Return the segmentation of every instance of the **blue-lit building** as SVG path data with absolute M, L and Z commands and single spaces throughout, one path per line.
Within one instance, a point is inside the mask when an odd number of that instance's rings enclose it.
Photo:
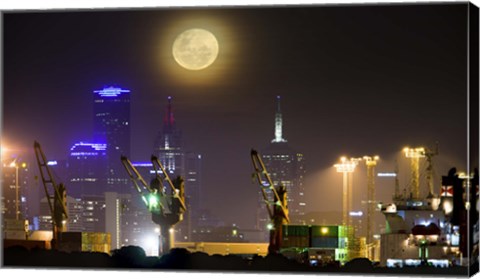
M 80 142 L 74 144 L 70 149 L 68 161 L 69 168 L 68 191 L 68 195 L 78 198 L 82 197 L 84 195 L 102 195 L 105 190 L 107 181 L 107 145 L 104 143 L 94 143 Z
M 130 90 L 110 86 L 102 89 L 94 91 L 94 104 L 93 108 L 94 114 L 94 127 L 93 134 L 94 142 L 106 143 L 106 150 L 107 184 L 104 190 L 125 193 L 129 192 L 128 182 L 125 176 L 125 172 L 120 160 L 121 154 L 130 157 Z

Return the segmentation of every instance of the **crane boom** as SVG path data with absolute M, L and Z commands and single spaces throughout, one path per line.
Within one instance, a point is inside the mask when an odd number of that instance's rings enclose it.
M 58 233 L 63 232 L 66 230 L 65 226 L 68 215 L 66 205 L 66 190 L 63 184 L 57 185 L 54 180 L 52 173 L 48 165 L 48 162 L 40 144 L 36 140 L 34 143 L 34 149 L 44 189 L 52 218 L 53 230 L 53 238 L 58 240 Z M 49 187 L 50 185 L 54 192 L 52 197 L 49 191 Z M 52 203 L 52 198 L 54 202 Z
M 164 167 L 156 156 L 152 155 L 151 160 L 157 179 L 159 179 L 162 184 L 166 180 L 172 190 L 173 198 L 179 201 L 181 207 L 184 211 L 186 210 L 186 206 L 184 200 L 179 197 L 179 190 L 175 188 L 175 187 Z M 163 178 L 162 176 L 161 174 L 163 174 Z
M 261 185 L 261 189 L 264 200 L 266 204 L 267 210 L 271 219 L 274 217 L 274 209 L 269 205 L 273 204 L 268 200 L 266 192 L 266 188 L 270 189 L 273 193 L 275 197 L 277 202 L 272 205 L 279 207 L 284 215 L 287 222 L 289 222 L 288 212 L 281 202 L 281 199 L 277 192 L 271 179 L 262 160 L 257 151 L 252 149 L 251 152 L 251 157 L 257 179 L 260 185 Z
M 125 156 L 121 156 L 121 161 L 123 165 L 129 176 L 133 182 L 136 190 L 137 190 L 141 195 L 143 191 L 140 185 L 141 185 L 147 190 L 151 193 L 153 191 L 146 182 L 135 167 L 133 165 L 129 159 Z
M 174 225 L 183 220 L 183 214 L 186 210 L 184 198 L 184 187 L 183 180 L 180 176 L 173 183 L 158 158 L 152 155 L 151 160 L 155 173 L 155 178 L 148 184 L 127 157 L 121 155 L 121 161 L 134 184 L 136 189 L 142 198 L 152 215 L 152 221 L 158 225 L 160 230 L 159 234 L 159 253 L 160 255 L 169 250 L 173 247 L 174 239 Z M 163 183 L 166 179 L 172 191 L 171 197 L 167 196 Z M 147 194 L 143 193 L 147 190 Z
M 146 182 L 142 176 L 126 156 L 121 156 L 121 161 L 124 167 L 130 178 L 134 184 L 135 188 L 140 195 L 143 201 L 150 211 L 154 211 L 158 213 L 165 213 L 165 205 L 161 203 L 160 198 L 158 195 L 162 195 L 162 193 L 156 191 Z M 148 193 L 144 193 L 146 189 Z

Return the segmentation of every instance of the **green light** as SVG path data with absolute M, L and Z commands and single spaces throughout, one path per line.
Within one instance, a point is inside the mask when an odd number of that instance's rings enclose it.
M 273 224 L 269 223 L 268 225 L 267 223 L 267 229 L 269 230 L 273 230 Z
M 158 196 L 155 194 L 150 194 L 148 198 L 148 207 L 150 211 L 155 211 L 159 209 L 159 203 Z
M 235 228 L 232 232 L 233 237 L 234 236 L 237 236 L 237 232 L 238 233 L 236 229 Z

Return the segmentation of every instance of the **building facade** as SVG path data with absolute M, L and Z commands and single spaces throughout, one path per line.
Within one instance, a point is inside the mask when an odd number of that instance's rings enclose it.
M 2 192 L 0 206 L 3 219 L 24 219 L 28 218 L 29 210 L 27 199 L 27 188 L 30 178 L 30 172 L 29 167 L 26 162 L 21 161 L 16 158 L 10 158 L 12 159 L 2 161 L 1 194 Z
M 276 103 L 274 138 L 268 146 L 262 150 L 261 155 L 266 168 L 275 186 L 282 185 L 286 187 L 287 193 L 287 206 L 289 210 L 290 224 L 305 224 L 306 220 L 304 220 L 305 210 L 304 182 L 305 178 L 305 160 L 303 154 L 294 150 L 283 137 L 283 123 L 282 114 L 280 106 L 280 96 L 277 96 Z M 262 198 L 259 203 L 257 225 L 259 229 L 264 229 L 269 218 Z M 269 199 L 273 201 L 273 194 L 269 192 Z
M 185 195 L 187 210 L 184 215 L 184 220 L 175 226 L 176 238 L 182 241 L 188 241 L 192 236 L 192 229 L 198 226 L 198 222 L 202 208 L 201 201 L 201 181 L 202 155 L 195 152 L 187 151 L 184 145 L 181 130 L 177 127 L 174 115 L 172 103 L 172 97 L 167 97 L 167 104 L 164 115 L 162 127 L 154 143 L 154 153 L 165 168 L 170 178 L 174 180 L 177 176 L 181 176 L 184 180 L 185 186 Z
M 68 184 L 68 191 L 69 195 L 79 198 L 85 195 L 102 195 L 107 181 L 107 158 L 106 154 L 107 144 L 103 143 L 94 143 L 80 142 L 74 144 L 70 149 L 68 161 L 68 171 L 69 175 Z
M 104 191 L 111 191 L 124 193 L 128 193 L 129 189 L 128 185 L 128 181 L 125 177 L 124 170 L 120 160 L 121 155 L 130 156 L 130 90 L 110 86 L 102 89 L 94 91 L 94 103 L 93 107 L 94 115 L 94 123 L 93 138 L 95 143 L 106 143 L 106 148 L 105 152 L 107 169 L 106 178 L 107 182 Z

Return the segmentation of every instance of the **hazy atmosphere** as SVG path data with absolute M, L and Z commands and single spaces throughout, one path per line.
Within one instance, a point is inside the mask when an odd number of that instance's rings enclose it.
M 131 156 L 133 161 L 148 161 L 153 151 L 154 139 L 161 128 L 168 96 L 171 96 L 176 125 L 182 131 L 185 148 L 203 155 L 202 195 L 208 208 L 223 220 L 245 227 L 253 227 L 259 186 L 252 181 L 251 148 L 262 150 L 274 139 L 275 97 L 282 96 L 283 136 L 293 149 L 304 154 L 307 173 L 305 190 L 307 211 L 341 211 L 342 176 L 332 167 L 341 157 L 380 156 L 377 171 L 393 173 L 397 159 L 401 186 L 409 182 L 409 162 L 401 152 L 405 146 L 434 148 L 438 141 L 439 155 L 435 156 L 435 190 L 439 193 L 440 179 L 452 167 L 462 170 L 466 169 L 467 69 L 465 5 L 452 4 L 433 6 L 409 5 L 347 6 L 343 5 L 279 8 L 216 8 L 58 11 L 54 12 L 8 12 L 3 15 L 3 73 L 2 146 L 24 158 L 33 157 L 33 141 L 39 141 L 51 160 L 65 160 L 72 145 L 81 140 L 91 140 L 93 125 L 93 91 L 112 86 L 131 90 Z M 177 63 L 172 53 L 175 37 L 190 27 L 208 29 L 218 40 L 218 56 L 210 66 L 199 71 L 186 69 Z M 353 176 L 357 209 L 365 191 L 366 169 L 361 164 Z M 393 193 L 393 178 L 377 178 L 377 199 L 388 203 Z

